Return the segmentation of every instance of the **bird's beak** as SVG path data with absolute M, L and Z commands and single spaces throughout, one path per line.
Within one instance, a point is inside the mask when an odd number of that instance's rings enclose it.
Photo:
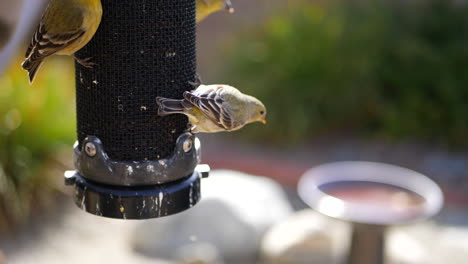
M 264 125 L 265 124 L 267 123 L 266 119 L 261 119 L 261 121 Z
M 226 0 L 224 1 L 225 9 L 230 13 L 234 13 L 235 10 L 234 9 L 230 0 Z

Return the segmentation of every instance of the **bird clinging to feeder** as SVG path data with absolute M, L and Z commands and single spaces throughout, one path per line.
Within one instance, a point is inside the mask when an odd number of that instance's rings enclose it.
M 230 0 L 197 0 L 196 3 L 197 10 L 196 11 L 196 21 L 197 23 L 201 21 L 206 18 L 206 17 L 212 13 L 219 11 L 223 9 L 227 10 L 229 13 L 233 13 L 234 9 Z
M 32 83 L 38 70 L 42 64 L 44 59 L 54 54 L 65 55 L 72 55 L 83 47 L 91 40 L 98 28 L 102 17 L 102 6 L 100 0 L 51 0 L 44 14 L 28 48 L 26 54 L 26 58 L 22 65 L 23 68 L 28 71 L 30 83 Z M 94 64 L 90 60 L 90 58 L 80 59 L 75 56 L 76 61 L 86 67 L 90 67 Z
M 28 71 L 29 79 L 32 84 L 38 70 L 42 64 L 45 58 L 55 54 L 60 55 L 73 55 L 75 59 L 77 62 L 86 67 L 92 67 L 94 64 L 90 58 L 81 59 L 74 56 L 74 54 L 88 43 L 92 38 L 98 29 L 102 16 L 102 6 L 100 0 L 51 0 L 43 15 L 39 25 L 26 52 L 26 58 L 22 65 L 23 68 Z M 227 9 L 231 14 L 234 10 L 229 0 L 197 0 L 196 5 L 196 22 L 198 23 L 212 13 L 222 9 Z
M 173 114 L 185 114 L 189 119 L 191 130 L 194 133 L 202 132 L 209 133 L 227 131 L 235 131 L 250 123 L 259 122 L 266 124 L 266 109 L 263 103 L 256 98 L 242 93 L 237 89 L 228 85 L 200 85 L 195 90 L 187 91 L 183 94 L 184 99 L 179 100 L 160 97 L 156 99 L 159 107 L 158 114 L 162 116 Z

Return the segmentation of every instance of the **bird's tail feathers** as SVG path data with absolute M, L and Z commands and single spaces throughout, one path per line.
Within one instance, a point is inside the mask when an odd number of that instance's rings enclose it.
M 30 83 L 32 83 L 33 82 L 37 72 L 42 64 L 43 60 L 30 60 L 28 57 L 22 64 L 22 68 L 28 71 L 29 79 Z
M 172 114 L 181 113 L 183 114 L 187 107 L 183 99 L 179 100 L 175 99 L 171 99 L 162 97 L 158 97 L 157 96 L 156 101 L 158 105 L 158 115 L 160 116 L 164 116 Z

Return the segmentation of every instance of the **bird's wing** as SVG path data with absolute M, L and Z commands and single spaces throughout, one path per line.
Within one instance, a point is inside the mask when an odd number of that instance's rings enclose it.
M 67 1 L 59 0 L 61 1 L 52 1 L 44 14 L 38 27 L 34 34 L 25 56 L 31 61 L 40 60 L 57 52 L 65 48 L 78 39 L 85 33 L 85 29 L 82 28 L 84 18 L 82 10 L 80 7 Z
M 184 93 L 184 98 L 202 111 L 204 115 L 220 127 L 224 129 L 229 130 L 233 129 L 233 119 L 231 114 L 229 110 L 224 107 L 224 102 L 225 102 L 223 94 L 224 91 L 222 86 L 218 86 L 210 87 L 205 86 L 205 89 L 197 89 L 193 91 L 188 92 L 188 91 Z

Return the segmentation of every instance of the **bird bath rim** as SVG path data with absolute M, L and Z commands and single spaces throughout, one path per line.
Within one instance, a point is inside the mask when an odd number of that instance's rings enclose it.
M 443 195 L 441 190 L 437 184 L 423 174 L 408 169 L 393 165 L 381 163 L 364 161 L 343 161 L 324 164 L 313 168 L 304 173 L 298 184 L 298 192 L 303 201 L 312 208 L 323 214 L 331 217 L 356 223 L 379 225 L 386 225 L 405 224 L 415 222 L 429 218 L 438 213 L 442 207 L 443 203 Z M 378 185 L 388 185 L 415 193 L 423 198 L 424 202 L 417 206 L 412 206 L 412 209 L 416 210 L 417 215 L 411 214 L 411 217 L 393 214 L 387 210 L 377 208 L 373 211 L 369 213 L 369 208 L 359 202 L 343 200 L 329 194 L 320 188 L 326 184 L 345 182 L 349 181 L 374 183 Z

